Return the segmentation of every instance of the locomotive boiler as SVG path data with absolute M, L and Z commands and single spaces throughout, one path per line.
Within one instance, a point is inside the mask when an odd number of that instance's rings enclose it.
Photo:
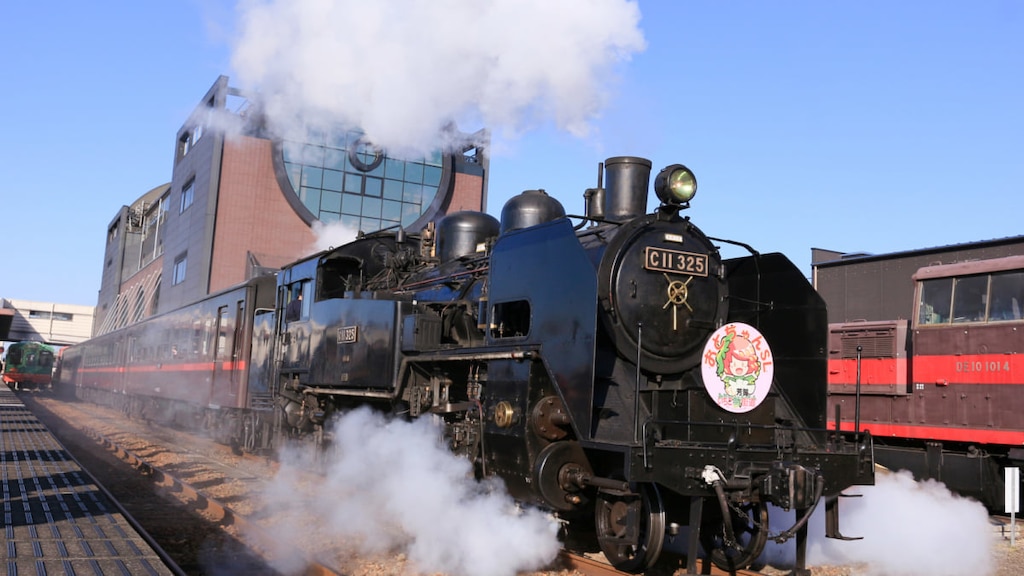
M 684 165 L 670 165 L 653 178 L 659 206 L 647 212 L 651 161 L 625 156 L 608 159 L 601 167 L 596 187 L 586 190 L 584 215 L 567 215 L 562 205 L 542 190 L 525 191 L 504 205 L 499 219 L 479 212 L 455 212 L 420 232 L 380 231 L 293 263 L 276 273 L 276 296 L 265 280 L 255 280 L 187 308 L 99 338 L 68 351 L 60 381 L 94 397 L 101 387 L 117 402 L 138 395 L 140 408 L 171 401 L 196 407 L 195 418 L 246 450 L 280 445 L 282 436 L 330 443 L 330 419 L 364 404 L 403 418 L 431 417 L 441 421 L 449 448 L 471 460 L 479 477 L 500 476 L 513 498 L 557 513 L 572 534 L 587 535 L 618 569 L 642 573 L 660 558 L 666 538 L 684 534 L 690 573 L 695 573 L 699 549 L 724 569 L 736 570 L 754 562 L 768 541 L 797 540 L 797 570 L 804 571 L 808 517 L 824 503 L 827 536 L 840 538 L 837 501 L 845 488 L 873 483 L 872 441 L 869 434 L 845 435 L 827 429 L 827 320 L 824 303 L 800 272 L 783 254 L 760 254 L 745 244 L 706 236 L 684 213 L 696 191 L 696 178 Z M 769 506 L 796 511 L 794 525 L 779 533 L 769 533 Z M 176 361 L 167 356 L 174 345 L 163 334 L 188 336 L 189 359 Z M 203 378 L 202 399 L 170 392 L 190 379 Z M 747 249 L 748 256 L 723 260 L 716 244 L 731 242 Z M 135 372 L 161 381 L 132 387 L 125 381 Z M 173 317 L 180 329 L 145 331 Z M 150 344 L 136 356 L 130 340 Z

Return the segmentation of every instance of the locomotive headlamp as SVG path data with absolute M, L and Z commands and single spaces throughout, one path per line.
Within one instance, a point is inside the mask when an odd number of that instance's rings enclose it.
M 695 196 L 697 189 L 697 182 L 693 173 L 686 166 L 679 164 L 674 164 L 663 169 L 656 177 L 654 186 L 658 197 L 662 203 L 679 206 L 687 203 Z

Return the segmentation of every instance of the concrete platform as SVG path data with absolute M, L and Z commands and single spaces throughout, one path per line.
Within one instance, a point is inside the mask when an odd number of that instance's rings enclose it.
M 0 555 L 6 575 L 180 575 L 180 571 L 144 534 L 137 530 L 112 499 L 70 455 L 43 424 L 36 418 L 7 386 L 0 386 L 0 470 L 2 474 L 4 542 Z

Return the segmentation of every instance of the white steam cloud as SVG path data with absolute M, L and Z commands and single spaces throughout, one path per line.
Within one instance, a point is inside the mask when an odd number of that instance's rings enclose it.
M 295 452 L 288 454 L 266 496 L 276 509 L 288 511 L 295 524 L 275 521 L 280 557 L 287 559 L 287 552 L 315 539 L 364 555 L 405 553 L 408 563 L 406 574 L 441 572 L 453 576 L 512 576 L 523 571 L 540 569 L 549 564 L 559 552 L 558 525 L 546 512 L 518 507 L 497 481 L 475 482 L 470 461 L 452 454 L 443 444 L 440 427 L 426 417 L 410 422 L 389 418 L 363 407 L 340 417 L 333 430 L 334 442 L 326 455 L 326 472 L 321 483 L 303 490 L 300 471 L 308 468 L 308 462 L 295 459 Z M 297 566 L 280 565 L 286 573 Z
M 915 576 L 923 574 L 938 576 L 989 576 L 995 573 L 992 551 L 996 539 L 985 507 L 976 501 L 953 494 L 941 483 L 932 480 L 917 482 L 907 470 L 896 473 L 879 472 L 874 486 L 850 488 L 846 493 L 862 495 L 855 498 L 843 498 L 840 502 L 840 529 L 844 535 L 864 538 L 852 541 L 824 539 L 824 514 L 820 507 L 809 524 L 808 566 L 857 565 L 862 576 Z M 791 541 L 781 546 L 770 542 L 762 559 L 774 566 L 791 566 L 795 557 L 795 544 Z M 795 516 L 773 508 L 770 513 L 773 534 L 792 525 Z
M 258 91 L 269 121 L 279 137 L 304 139 L 307 127 L 319 129 L 336 124 L 362 128 L 370 141 L 395 155 L 420 156 L 439 147 L 448 125 L 475 126 L 512 136 L 548 122 L 579 137 L 586 135 L 605 104 L 615 66 L 645 48 L 637 2 L 628 0 L 494 0 L 483 2 L 469 0 L 244 0 L 232 64 L 242 87 Z
M 312 228 L 315 237 L 311 252 L 317 252 L 341 246 L 353 241 L 357 238 L 358 231 L 346 226 L 340 222 L 324 223 L 318 220 L 313 223 Z

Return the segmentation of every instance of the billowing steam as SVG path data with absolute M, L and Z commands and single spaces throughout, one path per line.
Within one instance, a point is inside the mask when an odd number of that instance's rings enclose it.
M 452 123 L 473 132 L 480 127 L 510 136 L 546 123 L 576 135 L 584 135 L 605 104 L 614 66 L 645 48 L 637 2 L 626 0 L 493 0 L 484 3 L 470 0 L 374 0 L 243 0 L 233 63 L 241 87 L 258 91 L 272 130 L 284 138 L 304 140 L 308 128 L 322 129 L 335 124 L 362 128 L 370 141 L 389 150 L 393 156 L 420 156 L 439 147 Z
M 294 519 L 290 522 L 275 521 L 274 532 L 279 538 L 279 557 L 284 559 L 302 543 L 317 542 L 364 555 L 405 553 L 408 563 L 404 572 L 411 574 L 440 572 L 454 576 L 514 576 L 517 572 L 542 568 L 553 560 L 561 546 L 556 537 L 557 525 L 548 515 L 537 510 L 518 508 L 498 482 L 475 482 L 470 461 L 452 454 L 442 443 L 440 427 L 425 417 L 411 422 L 391 419 L 363 407 L 339 418 L 334 429 L 334 442 L 324 455 L 326 472 L 321 482 L 303 489 L 301 478 L 310 465 L 294 451 L 286 454 L 276 481 L 269 487 L 265 500 Z M 279 568 L 289 573 L 297 567 L 283 564 Z
M 358 231 L 346 226 L 340 222 L 324 223 L 318 220 L 312 224 L 312 230 L 315 236 L 314 244 L 311 248 L 310 252 L 316 252 L 344 245 L 356 239 Z
M 875 486 L 850 488 L 847 492 L 861 497 L 842 499 L 840 503 L 840 529 L 845 536 L 862 536 L 862 540 L 842 541 L 824 538 L 824 516 L 819 509 L 809 525 L 810 540 L 808 554 L 808 565 L 857 565 L 864 576 L 913 576 L 924 574 L 939 576 L 958 576 L 966 574 L 986 576 L 996 573 L 991 551 L 995 540 L 986 510 L 979 502 L 952 494 L 943 484 L 933 481 L 916 482 L 908 471 L 878 473 Z M 792 566 L 795 550 L 791 541 L 783 546 L 769 544 L 763 559 L 773 566 Z M 780 532 L 793 523 L 793 515 L 773 509 L 770 514 L 773 533 Z
M 236 86 L 256 94 L 269 129 L 285 140 L 307 141 L 311 134 L 333 128 L 360 128 L 374 145 L 385 148 L 392 157 L 419 157 L 445 146 L 457 130 L 511 136 L 542 125 L 584 136 L 605 104 L 615 66 L 645 48 L 637 2 L 630 0 L 430 0 L 241 0 L 238 33 L 232 60 Z M 357 411 L 341 419 L 323 483 L 309 491 L 299 490 L 298 467 L 285 465 L 267 500 L 289 511 L 294 524 L 277 523 L 282 559 L 289 549 L 312 538 L 351 545 L 364 552 L 405 550 L 413 571 L 503 576 L 545 565 L 557 554 L 556 524 L 542 512 L 518 509 L 498 483 L 474 483 L 469 464 L 441 447 L 437 428 L 424 418 L 412 423 L 386 421 L 368 411 Z M 317 230 L 319 250 L 344 243 L 352 233 L 328 225 Z

